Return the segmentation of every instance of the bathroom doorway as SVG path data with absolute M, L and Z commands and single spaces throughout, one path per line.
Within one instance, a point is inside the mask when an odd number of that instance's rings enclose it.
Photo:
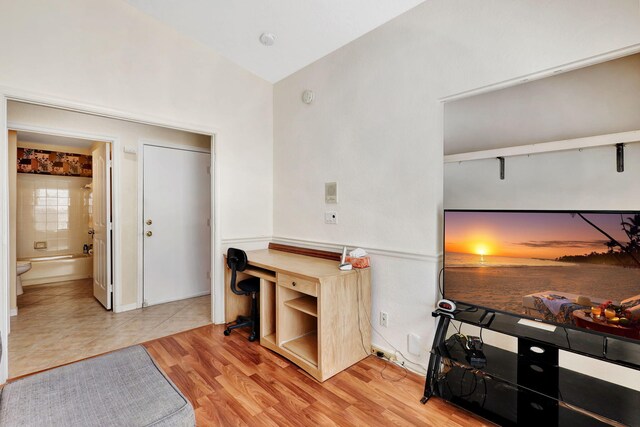
M 14 128 L 9 131 L 10 150 L 15 158 L 12 167 L 10 187 L 11 201 L 11 250 L 16 262 L 16 274 L 11 283 L 12 315 L 17 315 L 19 311 L 18 297 L 23 295 L 25 286 L 51 286 L 79 280 L 92 282 L 95 298 L 107 309 L 111 309 L 111 208 L 111 144 L 107 142 L 46 133 L 20 128 Z

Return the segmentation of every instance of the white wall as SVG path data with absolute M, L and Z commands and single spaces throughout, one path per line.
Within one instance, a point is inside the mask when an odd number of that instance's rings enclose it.
M 272 192 L 273 120 L 272 85 L 200 45 L 185 38 L 119 0 L 2 1 L 0 17 L 0 50 L 4 57 L 0 64 L 0 86 L 19 92 L 30 93 L 86 105 L 120 114 L 133 114 L 160 122 L 182 123 L 187 128 L 216 129 L 216 161 L 220 192 L 216 195 L 220 205 L 219 234 L 222 238 L 268 236 L 272 234 Z M 222 297 L 216 307 L 222 319 Z M 5 304 L 0 304 L 0 317 L 4 317 Z M 0 383 L 7 373 L 3 362 Z M 215 280 L 222 281 L 222 271 L 217 271 Z M 2 333 L 6 341 L 6 324 Z M 0 113 L 4 113 L 4 105 L 0 105 Z M 5 145 L 6 135 L 0 139 Z
M 551 141 L 555 141 L 636 130 L 640 127 L 640 53 L 509 87 L 445 103 L 445 130 L 444 135 L 446 155 Z
M 408 332 L 422 336 L 423 355 L 411 357 L 425 365 L 434 325 L 430 315 L 436 295 L 436 277 L 440 247 L 443 172 L 442 97 L 521 76 L 640 42 L 640 14 L 638 1 L 494 1 L 432 0 L 423 4 L 276 84 L 274 94 L 274 235 L 281 239 L 288 238 L 313 246 L 345 244 L 379 249 L 373 259 L 373 322 L 389 342 L 405 353 Z M 337 181 L 339 186 L 339 205 L 323 205 L 324 182 Z M 338 211 L 338 225 L 324 225 L 324 209 Z M 300 101 L 302 90 L 313 89 L 317 99 L 309 106 Z M 380 328 L 377 321 L 380 310 L 389 311 L 389 328 Z M 374 333 L 374 343 L 386 349 L 390 346 Z
M 220 176 L 221 234 L 223 238 L 270 236 L 272 228 L 272 85 L 200 45 L 181 36 L 119 0 L 63 0 L 48 2 L 27 0 L 19 2 L 4 2 L 0 16 L 0 50 L 5 58 L 0 65 L 0 86 L 32 92 L 62 99 L 173 122 L 191 123 L 198 128 L 216 129 L 216 153 Z
M 505 180 L 499 180 L 499 165 L 497 159 L 478 160 L 459 163 L 447 163 L 444 170 L 445 208 L 475 209 L 604 210 L 640 210 L 640 200 L 636 186 L 640 179 L 640 142 L 625 145 L 625 171 L 621 173 L 616 172 L 616 150 L 614 146 L 610 146 L 525 156 L 506 157 L 505 162 Z

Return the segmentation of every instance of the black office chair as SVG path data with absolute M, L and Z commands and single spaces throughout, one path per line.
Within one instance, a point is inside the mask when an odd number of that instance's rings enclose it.
M 234 248 L 229 248 L 227 254 L 227 265 L 231 270 L 230 288 L 234 294 L 239 295 L 252 296 L 250 317 L 243 316 L 239 316 L 235 322 L 229 323 L 224 331 L 224 336 L 229 336 L 232 330 L 243 327 L 251 327 L 251 332 L 247 340 L 252 342 L 256 340 L 259 323 L 257 299 L 257 295 L 259 291 L 260 279 L 256 277 L 251 278 L 240 281 L 236 286 L 236 273 L 244 271 L 247 266 L 247 255 L 243 250 Z

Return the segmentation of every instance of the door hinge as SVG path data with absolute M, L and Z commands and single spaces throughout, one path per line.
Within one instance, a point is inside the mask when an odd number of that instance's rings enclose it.
M 209 166 L 207 166 L 207 174 L 211 175 L 209 174 L 211 174 L 211 167 Z
M 211 273 L 209 270 L 207 273 L 207 279 L 211 280 L 212 276 L 211 277 Z
M 106 167 L 108 168 L 112 168 L 112 160 L 107 160 L 106 163 Z
M 207 220 L 207 226 L 209 226 L 210 228 L 211 224 L 211 220 L 209 217 Z

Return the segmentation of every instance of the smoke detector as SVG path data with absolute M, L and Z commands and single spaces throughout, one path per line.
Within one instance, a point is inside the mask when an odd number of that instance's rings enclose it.
M 260 35 L 259 39 L 260 43 L 264 45 L 265 46 L 272 46 L 275 42 L 276 36 L 272 33 L 265 32 Z

